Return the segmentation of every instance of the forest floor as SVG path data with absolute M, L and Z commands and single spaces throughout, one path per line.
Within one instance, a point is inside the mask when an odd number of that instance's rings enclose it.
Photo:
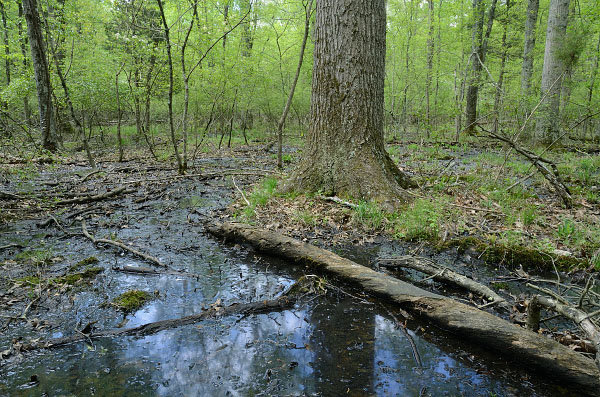
M 385 256 L 404 254 L 427 256 L 508 296 L 514 310 L 503 316 L 523 324 L 530 290 L 523 285 L 527 282 L 551 289 L 576 303 L 585 289 L 591 305 L 600 294 L 595 271 L 600 269 L 600 157 L 597 153 L 571 152 L 555 155 L 561 174 L 574 195 L 574 209 L 565 209 L 544 178 L 534 174 L 519 183 L 519 179 L 533 171 L 527 162 L 504 152 L 500 146 L 415 143 L 390 143 L 387 150 L 421 187 L 412 191 L 416 199 L 396 214 L 383 213 L 376 204 L 358 201 L 344 204 L 332 202 L 318 195 L 279 195 L 277 187 L 299 157 L 298 149 L 287 146 L 284 157 L 286 168 L 280 172 L 274 168 L 274 154 L 264 151 L 264 145 L 240 146 L 200 154 L 186 176 L 178 176 L 169 163 L 149 162 L 144 152 L 132 153 L 127 162 L 117 163 L 111 153 L 98 158 L 98 169 L 90 169 L 80 154 L 55 159 L 3 156 L 0 167 L 0 308 L 0 353 L 7 354 L 28 340 L 66 335 L 89 325 L 105 328 L 143 323 L 143 318 L 130 315 L 155 300 L 177 302 L 179 291 L 163 291 L 161 285 L 140 283 L 123 274 L 132 254 L 106 244 L 94 244 L 83 233 L 82 220 L 93 237 L 118 242 L 144 252 L 184 277 L 197 266 L 185 253 L 213 246 L 197 242 L 205 219 L 229 219 L 250 223 L 346 254 L 363 264 L 379 268 L 378 260 Z M 579 330 L 560 319 L 552 318 L 545 321 L 542 331 L 583 352 L 588 348 Z M 470 294 L 441 284 L 412 271 L 389 270 L 394 275 L 479 306 L 486 301 Z M 239 291 L 220 292 L 215 285 L 213 298 L 236 299 Z M 210 299 L 205 295 L 191 299 L 191 308 L 203 307 Z M 269 284 L 268 290 L 251 292 L 256 297 L 272 294 L 281 286 Z M 219 285 L 228 284 L 227 276 Z

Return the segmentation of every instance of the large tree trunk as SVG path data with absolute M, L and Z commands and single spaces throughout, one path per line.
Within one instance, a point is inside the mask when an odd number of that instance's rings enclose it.
M 521 77 L 521 86 L 522 94 L 526 95 L 530 94 L 531 84 L 531 80 L 533 72 L 533 67 L 534 55 L 533 51 L 535 47 L 537 18 L 539 9 L 539 0 L 529 0 L 528 3 L 524 37 L 524 44 L 523 59 Z
M 45 47 L 37 5 L 37 0 L 23 0 L 22 4 L 28 28 L 28 33 L 35 76 L 38 98 L 38 102 L 40 117 L 40 126 L 42 133 L 42 145 L 46 149 L 54 153 L 58 148 L 58 139 L 56 129 L 56 122 L 53 110 L 51 91 L 51 85 Z
M 543 141 L 551 142 L 557 139 L 560 133 L 558 116 L 560 108 L 560 103 L 561 81 L 565 71 L 565 66 L 564 61 L 561 57 L 560 50 L 565 38 L 568 19 L 570 0 L 551 0 L 550 3 L 548 20 L 541 90 L 542 100 L 538 112 L 536 131 L 537 138 Z
M 399 170 L 385 151 L 383 126 L 384 114 L 385 41 L 386 28 L 385 0 L 322 0 L 317 2 L 311 115 L 311 123 L 307 136 L 307 141 L 300 164 L 288 184 L 288 188 L 312 192 L 322 190 L 325 195 L 342 195 L 376 200 L 394 205 L 407 194 L 400 188 L 413 186 L 413 182 Z

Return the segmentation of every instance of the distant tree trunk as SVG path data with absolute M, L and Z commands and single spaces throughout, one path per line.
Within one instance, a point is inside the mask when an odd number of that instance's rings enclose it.
M 427 65 L 426 88 L 426 107 L 427 137 L 430 137 L 432 128 L 431 123 L 430 91 L 431 89 L 433 66 L 434 48 L 434 5 L 433 0 L 428 0 L 428 26 L 429 26 L 427 42 Z
M 66 80 L 61 67 L 54 41 L 50 33 L 47 19 L 44 17 L 45 21 L 46 35 L 48 38 L 50 52 L 54 61 L 54 64 L 62 86 L 67 106 L 70 112 L 71 117 L 76 125 L 82 138 L 83 146 L 87 156 L 90 167 L 95 168 L 96 165 L 90 150 L 86 133 L 84 127 L 76 115 L 71 99 Z M 90 120 L 90 136 L 92 131 L 91 122 L 91 117 Z
M 40 20 L 37 8 L 37 0 L 23 0 L 22 4 L 28 28 L 28 33 L 32 59 L 34 67 L 40 117 L 40 126 L 42 133 L 42 146 L 49 151 L 54 152 L 58 150 L 58 140 L 56 128 L 56 121 L 53 111 L 51 91 L 51 84 Z
M 536 135 L 538 139 L 547 142 L 555 141 L 560 135 L 559 122 L 561 80 L 565 71 L 564 61 L 560 55 L 560 50 L 565 38 L 568 19 L 570 0 L 550 0 L 543 70 L 541 92 L 542 98 L 541 105 L 538 110 L 536 129 Z
M 413 182 L 399 170 L 384 149 L 384 99 L 386 16 L 385 0 L 317 0 L 311 115 L 311 121 L 301 162 L 286 186 L 288 190 L 321 191 L 326 195 L 340 195 L 366 199 L 374 199 L 392 206 L 398 203 L 398 199 L 406 199 L 406 194 L 400 187 L 414 186 Z
M 161 0 L 157 0 L 163 25 L 166 45 L 169 70 L 169 80 L 168 103 L 169 126 L 170 134 L 178 166 L 178 172 L 182 175 L 186 169 L 179 152 L 177 141 L 175 134 L 173 111 L 173 93 L 174 81 L 173 64 L 171 52 L 170 29 L 165 16 L 163 5 Z
M 598 40 L 596 47 L 596 52 L 593 63 L 589 79 L 588 86 L 587 104 L 588 114 L 590 114 L 593 112 L 592 107 L 592 102 L 594 90 L 595 83 L 598 72 L 600 57 L 600 34 Z M 588 118 L 585 123 L 584 128 L 584 139 L 587 135 L 590 124 L 590 118 Z
M 123 141 L 121 133 L 122 113 L 121 107 L 119 85 L 119 77 L 124 67 L 125 63 L 122 63 L 119 69 L 115 75 L 115 87 L 117 107 L 117 135 L 119 150 L 119 162 L 123 162 L 124 156 Z
M 408 91 L 410 86 L 411 80 L 409 76 L 410 74 L 410 62 L 411 46 L 411 42 L 413 35 L 413 29 L 412 25 L 413 17 L 413 13 L 412 4 L 410 5 L 409 20 L 409 25 L 407 29 L 407 34 L 405 52 L 405 83 L 403 92 L 402 109 L 403 127 L 403 131 L 406 135 L 409 121 L 408 112 Z M 405 8 L 406 6 L 406 0 L 405 1 Z
M 181 67 L 184 86 L 184 106 L 182 123 L 183 141 L 183 160 L 184 166 L 187 170 L 188 158 L 187 142 L 188 138 L 188 123 L 189 101 L 189 76 L 186 69 L 186 63 L 185 58 L 187 46 L 193 27 L 195 19 L 197 18 L 197 0 L 195 0 L 191 5 L 193 10 L 193 14 L 182 45 L 181 48 Z
M 467 90 L 466 115 L 467 133 L 473 133 L 477 123 L 477 111 L 481 74 L 487 53 L 488 42 L 491 35 L 495 14 L 497 0 L 492 0 L 488 13 L 487 26 L 485 35 L 483 37 L 483 26 L 485 14 L 485 0 L 473 0 L 474 23 L 472 35 L 472 52 L 471 56 L 472 68 L 471 76 Z
M 523 95 L 528 96 L 531 92 L 531 80 L 533 72 L 534 55 L 533 51 L 535 47 L 537 19 L 539 8 L 539 0 L 529 0 L 528 3 L 526 20 L 525 25 L 523 59 L 521 77 L 521 90 Z
M 508 26 L 508 22 L 509 14 L 511 6 L 510 0 L 506 0 L 506 14 L 503 23 L 504 27 L 501 46 L 502 52 L 499 76 L 498 81 L 496 88 L 495 98 L 494 103 L 494 119 L 493 132 L 498 133 L 500 114 L 500 110 L 502 99 L 502 95 L 506 62 L 508 54 L 509 47 L 507 42 Z
M 0 14 L 2 22 L 3 28 L 3 37 L 5 52 L 5 69 L 7 84 L 8 87 L 11 82 L 11 61 L 10 55 L 11 51 L 10 49 L 9 32 L 6 11 L 4 5 L 4 0 L 0 0 Z
M 559 114 L 566 117 L 566 109 L 568 105 L 572 91 L 572 84 L 573 72 L 583 47 L 573 46 L 569 48 L 561 50 L 561 58 L 563 59 L 565 71 L 561 83 L 561 92 L 560 96 L 561 98 Z M 570 9 L 567 22 L 567 26 L 572 25 L 574 19 L 576 15 L 576 11 L 577 1 L 570 2 Z
M 475 129 L 477 117 L 477 108 L 479 84 L 480 73 L 482 69 L 480 60 L 482 53 L 482 41 L 484 17 L 484 7 L 483 0 L 473 0 L 473 15 L 472 38 L 472 49 L 470 58 L 471 64 L 471 72 L 466 97 L 466 107 L 465 112 L 467 128 L 466 126 L 466 133 L 473 133 Z
M 310 30 L 310 21 L 312 13 L 313 0 L 310 0 L 309 4 L 305 8 L 305 26 L 303 40 L 301 45 L 297 69 L 289 93 L 287 101 L 281 116 L 278 122 L 278 151 L 277 162 L 279 170 L 283 168 L 282 154 L 283 132 L 283 128 L 289 111 L 291 106 L 294 94 L 301 70 L 304 58 L 304 54 L 308 37 Z
M 23 12 L 21 1 L 18 1 L 18 15 L 19 17 L 17 25 L 20 44 L 21 53 L 23 58 L 22 62 L 25 75 L 28 75 L 29 65 L 26 47 L 27 47 L 27 38 L 25 34 L 23 34 L 23 28 L 22 24 Z M 29 103 L 29 99 L 28 95 L 23 95 L 24 113 L 26 125 L 30 125 L 31 119 L 31 108 Z

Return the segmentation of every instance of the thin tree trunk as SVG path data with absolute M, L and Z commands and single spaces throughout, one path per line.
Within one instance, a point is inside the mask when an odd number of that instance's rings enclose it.
M 17 25 L 20 44 L 21 53 L 23 58 L 22 62 L 23 66 L 23 70 L 26 75 L 28 75 L 29 65 L 26 47 L 27 47 L 27 38 L 23 31 L 22 21 L 23 17 L 23 9 L 21 1 L 18 1 L 18 15 L 19 17 Z M 29 103 L 29 99 L 28 95 L 23 95 L 23 100 L 25 121 L 26 125 L 30 126 L 31 120 L 31 108 Z
M 429 26 L 427 42 L 427 64 L 426 87 L 426 112 L 427 134 L 427 138 L 430 138 L 431 134 L 431 119 L 430 96 L 430 92 L 431 88 L 433 67 L 434 48 L 434 5 L 433 0 L 428 0 L 428 26 Z
M 587 104 L 588 114 L 592 113 L 592 102 L 594 90 L 595 83 L 598 72 L 600 56 L 600 33 L 598 39 L 596 50 L 596 55 L 595 55 L 591 72 L 589 79 L 588 88 Z M 590 125 L 590 118 L 588 118 L 585 123 L 584 130 L 584 138 L 587 137 L 588 130 Z
M 499 127 L 500 109 L 502 98 L 502 93 L 504 80 L 505 68 L 507 58 L 509 49 L 507 43 L 508 23 L 508 19 L 511 6 L 510 0 L 506 0 L 506 14 L 504 21 L 504 27 L 502 39 L 502 44 L 501 48 L 503 49 L 501 60 L 500 70 L 499 75 L 498 82 L 496 88 L 495 98 L 494 103 L 494 121 L 493 132 L 497 133 Z
M 485 17 L 483 0 L 473 0 L 473 16 L 472 39 L 472 51 L 470 57 L 471 68 L 472 68 L 467 91 L 466 100 L 466 106 L 465 113 L 467 126 L 466 133 L 473 133 L 475 129 L 477 117 L 477 107 L 479 83 L 479 79 L 482 66 L 480 61 L 481 55 L 484 15 Z
M 403 131 L 405 135 L 407 132 L 407 127 L 409 122 L 408 113 L 408 92 L 410 84 L 410 80 L 409 76 L 410 72 L 410 52 L 411 48 L 410 46 L 413 33 L 412 20 L 413 22 L 413 8 L 412 4 L 409 0 L 410 7 L 409 18 L 409 25 L 407 31 L 407 35 L 405 51 L 405 83 L 403 93 L 403 116 Z M 404 0 L 405 9 L 407 6 L 406 0 Z
M 58 151 L 58 139 L 56 125 L 56 121 L 53 108 L 51 91 L 52 91 L 44 41 L 42 31 L 37 5 L 37 0 L 23 0 L 23 8 L 25 17 L 27 22 L 29 39 L 32 59 L 34 67 L 40 117 L 40 128 L 42 132 L 42 146 L 49 151 L 54 152 Z
M 312 8 L 314 0 L 310 0 L 308 5 L 305 8 L 305 26 L 303 40 L 301 45 L 298 63 L 296 73 L 290 89 L 285 107 L 278 123 L 278 147 L 277 164 L 279 169 L 283 168 L 282 154 L 283 132 L 283 128 L 289 111 L 291 106 L 294 94 L 301 71 L 307 41 L 310 30 L 310 20 L 312 13 Z
M 95 168 L 96 165 L 92 155 L 84 128 L 75 113 L 65 77 L 62 71 L 54 41 L 49 30 L 48 20 L 44 17 L 44 19 L 50 52 L 54 61 L 54 64 L 62 86 L 67 106 L 70 112 L 71 117 L 75 123 L 82 138 L 83 146 L 87 156 L 90 167 Z M 90 136 L 91 134 L 91 118 L 90 120 Z
M 176 138 L 175 133 L 173 114 L 173 89 L 174 85 L 173 64 L 171 52 L 170 29 L 166 19 L 163 7 L 162 0 L 157 0 L 164 29 L 164 33 L 166 42 L 167 54 L 169 69 L 169 81 L 168 104 L 169 127 L 171 139 L 173 145 L 178 166 L 178 171 L 181 175 L 186 171 L 185 166 L 180 155 Z
M 192 31 L 195 20 L 197 16 L 197 0 L 192 3 L 193 14 L 182 45 L 181 48 L 181 66 L 184 85 L 184 105 L 182 125 L 183 141 L 183 160 L 184 166 L 187 170 L 188 160 L 188 152 L 187 148 L 188 134 L 188 122 L 189 100 L 189 77 L 186 70 L 186 63 L 185 58 L 188 41 Z
M 560 53 L 565 38 L 568 20 L 569 8 L 570 0 L 551 0 L 550 2 L 543 69 L 541 92 L 542 101 L 537 113 L 536 135 L 539 140 L 546 142 L 551 142 L 559 138 L 560 131 L 559 126 L 559 119 L 561 84 L 561 80 L 564 75 L 565 69 L 565 65 Z
M 121 130 L 122 114 L 121 107 L 119 85 L 119 77 L 126 63 L 122 63 L 120 67 L 115 76 L 115 87 L 117 107 L 117 136 L 119 148 L 119 162 L 122 162 L 124 158 L 123 139 L 122 140 Z
M 2 21 L 3 29 L 3 37 L 5 53 L 5 65 L 6 81 L 6 85 L 9 86 L 11 82 L 11 54 L 9 36 L 9 31 L 8 27 L 7 16 L 4 4 L 4 0 L 0 0 L 0 16 Z M 6 108 L 9 106 L 5 103 L 2 105 Z
M 525 27 L 524 42 L 523 59 L 521 75 L 521 90 L 523 95 L 528 96 L 531 92 L 531 81 L 533 70 L 534 55 L 533 51 L 535 47 L 537 19 L 539 8 L 539 0 L 528 0 L 527 14 L 526 18 Z

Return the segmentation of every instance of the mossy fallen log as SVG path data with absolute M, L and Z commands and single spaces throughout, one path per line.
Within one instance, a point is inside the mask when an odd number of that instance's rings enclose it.
M 550 376 L 558 382 L 573 384 L 579 392 L 600 397 L 600 373 L 593 360 L 573 351 L 557 342 L 510 323 L 489 313 L 442 296 L 434 294 L 402 281 L 360 265 L 331 252 L 273 232 L 246 225 L 234 223 L 206 224 L 206 230 L 212 234 L 236 242 L 249 242 L 257 251 L 285 258 L 337 276 L 344 280 L 360 286 L 367 292 L 395 303 L 411 313 L 436 324 L 442 328 L 461 337 L 493 350 L 504 357 L 513 359 L 520 364 Z

